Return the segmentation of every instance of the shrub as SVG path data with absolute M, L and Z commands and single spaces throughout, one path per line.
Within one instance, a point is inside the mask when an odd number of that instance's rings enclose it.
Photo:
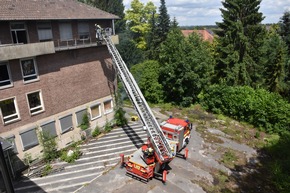
M 96 126 L 92 133 L 92 136 L 95 137 L 101 134 L 100 128 L 97 126 Z
M 106 133 L 107 133 L 111 131 L 112 129 L 112 127 L 108 121 L 106 121 L 106 123 L 104 127 L 105 134 Z
M 124 126 L 128 124 L 126 123 L 128 123 L 126 118 L 125 115 L 125 110 L 124 112 L 123 107 L 122 109 L 121 107 L 117 109 L 115 113 L 114 118 L 116 122 L 116 125 L 119 126 Z
M 64 162 L 72 163 L 76 160 L 81 156 L 81 152 L 80 152 L 79 148 L 77 148 L 73 150 L 70 149 L 70 150 L 63 150 L 61 154 L 61 160 L 66 161 Z M 70 155 L 68 155 L 68 152 L 71 150 L 72 152 L 72 154 Z
M 52 167 L 51 164 L 47 163 L 44 168 L 43 168 L 41 172 L 41 176 L 46 176 L 52 171 Z
M 233 87 L 218 85 L 213 85 L 203 93 L 199 95 L 199 101 L 202 106 L 207 110 L 217 114 L 223 114 L 233 118 L 240 121 L 244 121 L 254 125 L 254 126 L 266 131 L 270 133 L 280 133 L 285 131 L 290 130 L 290 104 L 286 101 L 280 96 L 262 89 L 255 90 L 251 88 L 246 86 L 242 87 Z
M 84 130 L 88 129 L 90 125 L 89 120 L 88 114 L 86 114 L 88 113 L 84 114 L 82 118 L 82 122 L 80 126 L 81 129 Z
M 41 130 L 38 134 L 39 136 L 39 140 L 41 145 L 43 149 L 43 158 L 46 163 L 48 163 L 53 160 L 59 157 L 59 152 L 57 150 L 57 146 L 56 137 L 55 137 L 51 135 L 47 132 L 41 132 Z

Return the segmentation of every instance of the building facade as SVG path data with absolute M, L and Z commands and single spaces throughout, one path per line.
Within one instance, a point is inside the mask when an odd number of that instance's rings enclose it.
M 96 40 L 95 24 L 111 30 L 113 42 L 118 43 L 118 36 L 114 34 L 114 20 L 119 18 L 114 15 L 78 2 L 74 0 L 20 0 L 16 1 L 4 0 L 0 2 L 0 132 L 0 136 L 9 140 L 13 145 L 14 151 L 20 161 L 29 154 L 33 159 L 41 156 L 42 149 L 40 144 L 38 134 L 41 130 L 57 138 L 58 148 L 62 148 L 81 138 L 81 130 L 79 126 L 82 122 L 83 114 L 88 114 L 92 129 L 97 125 L 102 126 L 113 119 L 114 93 L 116 86 L 116 76 L 108 50 L 105 44 Z M 12 163 L 14 170 L 21 169 L 18 162 Z

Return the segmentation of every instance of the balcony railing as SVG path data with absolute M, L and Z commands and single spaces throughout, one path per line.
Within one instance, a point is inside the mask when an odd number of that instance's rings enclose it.
M 73 49 L 77 49 L 81 48 L 90 47 L 96 46 L 105 45 L 105 41 L 97 41 L 97 39 L 95 38 L 89 37 L 86 39 L 78 39 L 78 38 L 62 41 L 64 40 L 55 40 L 54 42 L 55 50 L 58 51 Z M 113 35 L 112 38 L 113 42 L 116 44 L 120 43 L 119 42 L 118 35 Z

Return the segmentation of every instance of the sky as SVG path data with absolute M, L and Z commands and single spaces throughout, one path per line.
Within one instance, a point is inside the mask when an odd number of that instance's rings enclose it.
M 222 20 L 220 8 L 223 8 L 221 0 L 165 0 L 168 13 L 172 19 L 175 17 L 180 26 L 186 26 L 211 25 L 215 25 L 216 22 L 221 22 Z M 262 23 L 278 23 L 283 14 L 286 10 L 290 10 L 290 0 L 262 0 L 259 12 L 262 12 L 265 17 Z M 125 9 L 129 9 L 132 0 L 123 0 L 123 2 Z M 151 0 L 157 8 L 160 6 L 160 0 Z M 140 0 L 140 2 L 146 4 L 150 0 Z

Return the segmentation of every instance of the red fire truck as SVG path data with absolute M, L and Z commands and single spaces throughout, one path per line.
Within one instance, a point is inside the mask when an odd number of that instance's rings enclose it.
M 187 120 L 175 118 L 170 117 L 169 119 L 161 123 L 161 128 L 165 136 L 169 141 L 170 144 L 176 143 L 176 153 L 179 153 L 189 142 L 191 135 L 192 124 Z
M 133 176 L 146 181 L 154 177 L 161 177 L 164 182 L 166 181 L 166 176 L 167 172 L 166 169 L 169 162 L 173 159 L 175 155 L 172 151 L 172 147 L 169 143 L 164 134 L 159 124 L 146 101 L 135 80 L 122 59 L 117 49 L 113 43 L 111 39 L 108 34 L 103 34 L 103 39 L 105 42 L 112 57 L 113 63 L 121 81 L 122 82 L 127 93 L 146 130 L 148 137 L 147 143 L 143 144 L 142 147 L 135 152 L 125 161 L 123 156 L 122 164 L 124 164 L 126 168 L 128 175 Z

